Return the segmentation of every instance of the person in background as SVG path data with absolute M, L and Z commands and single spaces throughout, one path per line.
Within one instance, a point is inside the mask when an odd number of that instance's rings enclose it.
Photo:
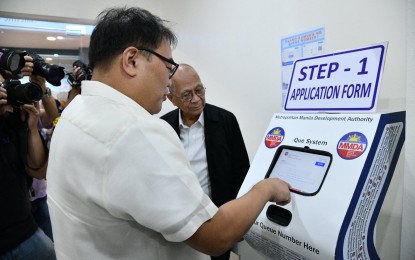
M 43 94 L 41 101 L 40 118 L 41 128 L 50 128 L 53 126 L 52 124 L 54 120 L 58 117 L 59 117 L 59 111 L 54 97 L 52 93 L 51 89 L 46 86 L 46 81 L 44 77 L 37 75 L 30 75 L 30 79 L 29 77 L 30 82 L 36 83 L 37 84 L 41 87 Z M 24 56 L 27 57 L 31 57 L 29 56 Z
M 241 132 L 236 117 L 230 112 L 226 110 L 210 104 L 206 104 L 205 89 L 198 74 L 194 68 L 186 64 L 180 64 L 172 80 L 167 97 L 178 108 L 162 116 L 161 119 L 165 120 L 173 127 L 180 139 L 184 147 L 192 169 L 195 173 L 204 191 L 218 207 L 233 199 L 235 199 L 249 168 L 249 159 Z M 212 256 L 211 259 L 229 260 L 230 254 L 230 250 L 223 255 L 216 257 Z
M 220 255 L 230 249 L 249 229 L 268 201 L 284 205 L 290 202 L 289 184 L 277 179 L 264 179 L 257 183 L 244 195 L 217 208 L 201 187 L 187 159 L 182 145 L 177 135 L 169 124 L 153 115 L 160 112 L 170 80 L 179 66 L 172 58 L 172 48 L 176 43 L 176 37 L 160 18 L 143 9 L 136 7 L 110 8 L 101 13 L 91 36 L 89 51 L 89 63 L 93 71 L 92 79 L 82 82 L 82 94 L 77 96 L 63 112 L 53 134 L 48 167 L 48 199 L 56 251 L 59 259 L 174 259 L 187 260 L 210 259 L 209 255 Z
M 29 190 L 29 198 L 31 202 L 33 216 L 37 224 L 53 242 L 53 237 L 51 224 L 47 202 L 47 183 L 46 179 L 39 179 L 33 178 L 31 186 Z M 44 77 L 37 75 L 30 75 L 30 82 L 38 84 L 41 87 L 43 94 L 41 101 L 40 113 L 38 127 L 40 132 L 42 130 L 44 140 L 48 143 L 48 137 L 45 131 L 53 128 L 53 121 L 60 115 L 54 97 L 52 96 L 51 89 L 46 86 L 46 81 Z M 30 57 L 29 55 L 24 57 Z
M 2 210 L 0 217 L 0 259 L 56 259 L 53 243 L 37 225 L 31 213 L 31 207 L 28 195 L 29 191 L 28 182 L 28 176 L 38 179 L 45 179 L 46 173 L 48 156 L 46 147 L 38 130 L 39 112 L 38 104 L 24 104 L 15 107 L 9 106 L 8 91 L 3 87 L 9 87 L 5 81 L 6 74 L 1 73 L 0 78 L 0 168 L 0 206 Z M 32 58 L 26 55 L 25 59 L 26 63 L 21 71 L 23 75 L 30 75 L 33 67 Z
M 65 108 L 77 95 L 81 94 L 81 85 L 83 80 L 90 80 L 92 76 L 92 72 L 90 68 L 90 67 L 80 60 L 78 60 L 73 63 L 73 70 L 72 72 L 68 74 L 68 81 L 71 86 L 71 90 L 68 93 L 67 99 L 65 103 Z

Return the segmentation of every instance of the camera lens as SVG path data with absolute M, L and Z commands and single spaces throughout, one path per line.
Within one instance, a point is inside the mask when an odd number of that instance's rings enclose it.
M 38 101 L 42 98 L 43 94 L 41 87 L 37 84 L 31 82 L 23 84 L 18 80 L 9 79 L 5 81 L 4 86 L 7 92 L 7 100 L 10 105 L 14 106 L 18 106 L 24 104 L 31 104 Z
M 42 97 L 43 93 L 41 88 L 38 84 L 34 83 L 24 83 L 26 84 L 17 85 L 14 90 L 14 98 L 18 103 L 25 104 L 30 104 L 39 101 Z
M 24 93 L 24 95 L 27 101 L 31 101 L 28 103 L 33 103 L 39 101 L 42 97 L 43 95 L 41 87 L 37 84 L 33 83 L 27 83 L 22 85 L 25 90 L 23 91 Z
M 52 65 L 45 63 L 43 67 L 44 74 L 47 81 L 53 85 L 56 86 L 60 86 L 61 84 L 61 78 L 62 80 L 65 76 L 64 68 L 56 65 Z
M 42 57 L 35 53 L 30 54 L 30 55 L 33 59 L 33 65 L 34 63 L 33 71 L 33 75 L 39 75 L 43 77 L 50 83 L 55 86 L 59 86 L 61 85 L 61 81 L 65 76 L 64 67 L 58 66 L 59 65 L 50 64 L 46 63 Z
M 19 54 L 13 54 L 11 57 L 10 66 L 9 66 L 11 71 L 14 72 L 20 68 L 21 67 L 20 63 L 21 59 Z
M 19 74 L 21 70 L 24 66 L 25 65 L 25 61 L 24 56 L 28 53 L 24 51 L 9 51 L 8 49 L 2 48 L 0 50 L 0 68 L 4 70 L 8 71 L 15 75 Z

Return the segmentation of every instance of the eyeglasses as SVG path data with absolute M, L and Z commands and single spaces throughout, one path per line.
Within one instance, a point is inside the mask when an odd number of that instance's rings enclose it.
M 170 68 L 166 66 L 166 67 L 169 71 L 169 79 L 171 79 L 177 70 L 179 66 L 180 65 L 176 63 L 172 60 L 174 59 L 169 59 L 158 53 L 152 50 L 142 47 L 141 47 L 137 49 L 140 50 L 148 52 L 156 56 L 162 60 L 163 61 L 168 63 L 172 65 L 173 67 Z
M 204 97 L 206 89 L 206 88 L 202 86 L 198 86 L 192 91 L 187 91 L 183 92 L 180 96 L 173 95 L 172 91 L 171 93 L 172 95 L 178 98 L 183 102 L 188 102 L 192 100 L 194 94 L 201 98 Z

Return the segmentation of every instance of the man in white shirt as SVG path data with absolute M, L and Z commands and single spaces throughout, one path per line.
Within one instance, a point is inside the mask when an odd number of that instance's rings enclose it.
M 89 59 L 93 72 L 92 80 L 82 82 L 82 94 L 77 96 L 64 111 L 55 129 L 51 145 L 48 173 L 48 199 L 57 256 L 62 259 L 209 259 L 209 255 L 219 255 L 227 250 L 244 235 L 268 201 L 273 201 L 283 205 L 290 201 L 289 185 L 279 179 L 269 179 L 259 182 L 245 195 L 224 205 L 218 209 L 203 191 L 189 164 L 179 139 L 173 129 L 165 122 L 151 115 L 160 112 L 162 103 L 166 98 L 166 88 L 178 66 L 171 57 L 171 46 L 176 43 L 176 37 L 164 24 L 162 20 L 142 8 L 124 8 L 109 9 L 100 14 L 98 22 L 91 36 Z

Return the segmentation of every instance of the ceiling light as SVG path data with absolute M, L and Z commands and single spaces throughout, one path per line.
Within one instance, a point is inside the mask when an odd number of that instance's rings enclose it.
M 60 40 L 64 40 L 64 37 L 62 36 L 57 36 L 57 39 Z
M 46 39 L 50 41 L 55 41 L 56 39 L 56 37 L 50 36 L 46 37 Z
M 45 58 L 46 61 L 52 61 L 53 59 L 49 57 Z

